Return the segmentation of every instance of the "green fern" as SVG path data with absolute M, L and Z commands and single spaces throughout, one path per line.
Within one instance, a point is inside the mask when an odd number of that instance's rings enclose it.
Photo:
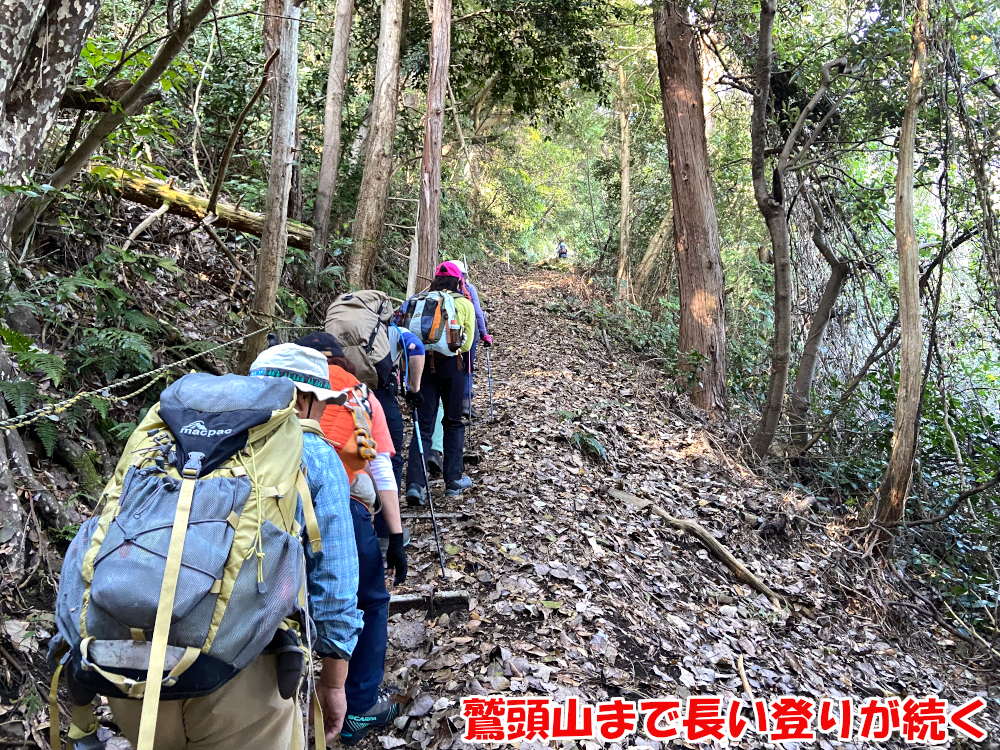
M 120 313 L 122 326 L 128 330 L 148 335 L 163 333 L 164 330 L 162 325 L 154 319 L 137 310 L 125 310 Z
M 47 418 L 43 418 L 33 423 L 34 432 L 42 443 L 48 457 L 52 456 L 55 450 L 59 434 L 58 422 L 52 420 Z
M 0 326 L 0 336 L 17 357 L 19 367 L 26 371 L 42 371 L 57 387 L 67 372 L 65 362 L 57 355 L 36 348 L 31 337 L 8 328 Z
M 24 353 L 30 350 L 34 343 L 31 337 L 4 326 L 0 325 L 0 336 L 13 353 L 18 354 Z
M 110 404 L 104 399 L 92 396 L 87 398 L 93 408 L 97 411 L 101 418 L 105 420 L 109 418 L 110 408 Z
M 80 357 L 79 370 L 97 367 L 108 379 L 113 379 L 123 372 L 145 372 L 152 368 L 153 354 L 148 341 L 141 334 L 117 328 L 100 329 L 86 329 L 76 351 Z
M 18 415 L 23 414 L 30 410 L 31 403 L 38 395 L 37 385 L 29 381 L 21 380 L 16 381 L 6 381 L 0 382 L 0 393 L 12 407 Z
M 55 386 L 59 386 L 63 378 L 67 373 L 66 363 L 57 355 L 42 351 L 34 350 L 18 355 L 18 364 L 23 370 L 39 371 L 49 378 Z

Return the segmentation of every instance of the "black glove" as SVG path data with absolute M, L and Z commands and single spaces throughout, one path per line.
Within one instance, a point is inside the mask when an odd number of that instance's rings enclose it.
M 386 567 L 395 569 L 394 585 L 398 585 L 404 583 L 406 579 L 408 569 L 404 544 L 404 533 L 396 533 L 389 536 L 389 543 L 386 555 Z
M 281 343 L 279 337 L 274 333 L 268 333 L 267 340 L 268 344 L 268 348 L 279 345 Z
M 423 398 L 421 392 L 417 391 L 407 391 L 405 398 L 408 405 L 415 410 L 421 406 L 423 402 Z

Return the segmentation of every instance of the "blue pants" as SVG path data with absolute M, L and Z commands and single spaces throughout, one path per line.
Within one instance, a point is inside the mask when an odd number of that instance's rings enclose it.
M 421 384 L 423 400 L 418 412 L 418 420 L 425 454 L 429 455 L 432 448 L 432 439 L 440 401 L 443 408 L 443 472 L 446 483 L 456 482 L 461 479 L 463 470 L 464 425 L 461 418 L 461 405 L 467 377 L 462 367 L 462 356 L 450 357 L 432 355 L 434 359 L 434 371 L 430 371 L 429 365 L 425 367 Z M 415 432 L 409 450 L 407 476 L 407 487 L 425 487 L 420 451 Z
M 345 685 L 348 714 L 364 714 L 377 703 L 377 692 L 384 676 L 387 645 L 387 629 L 388 607 L 390 597 L 385 585 L 383 561 L 369 510 L 357 500 L 351 499 L 351 506 L 359 563 L 358 607 L 363 613 L 363 628 L 352 656 Z

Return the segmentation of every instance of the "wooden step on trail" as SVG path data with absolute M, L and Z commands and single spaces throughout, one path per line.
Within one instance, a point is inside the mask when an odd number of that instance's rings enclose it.
M 402 612 L 417 609 L 427 609 L 430 617 L 445 612 L 468 609 L 469 595 L 466 590 L 435 591 L 432 595 L 424 594 L 395 594 L 390 597 L 389 612 Z

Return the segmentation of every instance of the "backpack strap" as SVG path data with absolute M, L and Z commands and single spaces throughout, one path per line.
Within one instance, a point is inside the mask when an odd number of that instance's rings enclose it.
M 376 313 L 376 323 L 371 333 L 367 343 L 364 349 L 366 355 L 370 355 L 373 349 L 375 340 L 383 324 L 382 321 L 382 314 L 387 300 L 383 299 Z
M 183 479 L 173 523 L 154 627 L 152 643 L 140 721 L 137 750 L 153 750 L 163 669 L 183 550 L 197 478 L 200 471 L 200 460 L 195 453 L 188 461 L 182 472 Z
M 313 554 L 322 551 L 322 541 L 317 518 L 309 489 L 304 465 L 298 473 L 296 479 L 296 485 L 302 504 L 306 530 Z
M 90 645 L 95 639 L 89 636 L 81 642 L 80 648 L 83 667 L 86 671 L 94 671 L 116 687 L 121 692 L 129 698 L 140 699 L 145 696 L 148 681 L 137 681 L 109 671 L 102 668 L 92 660 L 88 652 Z M 173 686 L 184 672 L 193 665 L 201 653 L 201 649 L 197 647 L 186 647 L 182 655 L 166 677 L 162 678 L 162 685 L 169 687 Z

